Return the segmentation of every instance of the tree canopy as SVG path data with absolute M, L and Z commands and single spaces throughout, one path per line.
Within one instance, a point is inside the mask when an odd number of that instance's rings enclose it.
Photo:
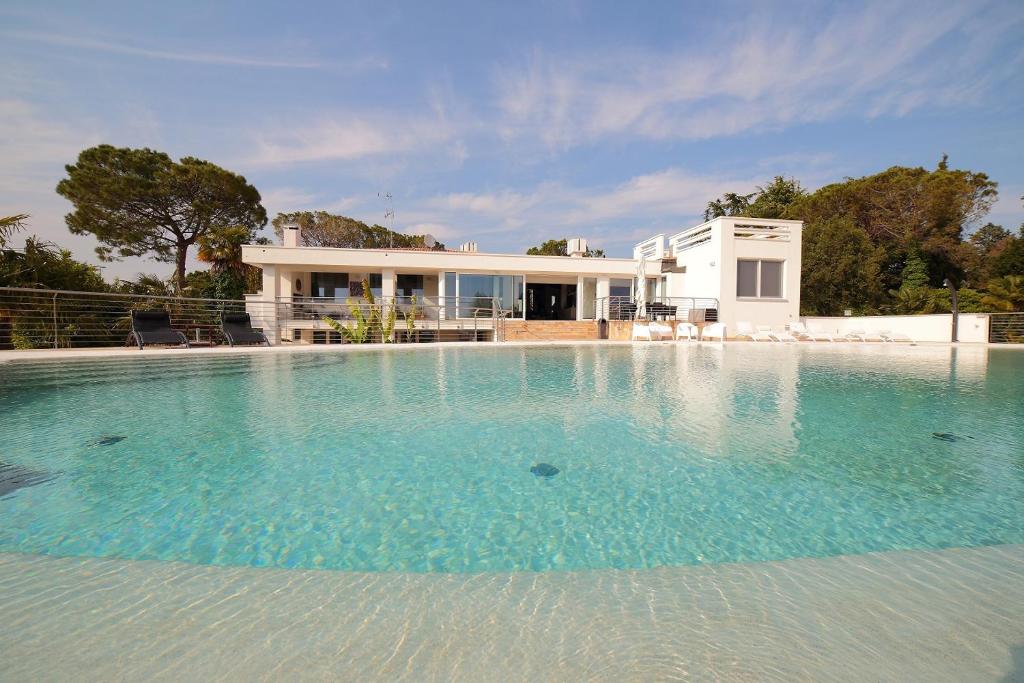
M 785 218 L 790 206 L 807 195 L 797 179 L 775 176 L 771 182 L 764 186 L 758 186 L 755 192 L 747 194 L 727 193 L 720 198 L 709 202 L 704 213 L 705 221 L 722 216 L 743 216 L 755 218 Z
M 965 274 L 965 250 L 970 247 L 963 242 L 965 228 L 986 215 L 997 196 L 996 184 L 983 173 L 949 168 L 944 158 L 934 171 L 921 168 L 892 167 L 880 173 L 826 186 L 802 198 L 787 209 L 785 216 L 802 220 L 807 224 L 819 223 L 838 216 L 848 217 L 866 232 L 874 245 L 882 249 L 882 272 L 887 289 L 898 289 L 901 283 L 900 275 L 911 253 L 918 253 L 926 264 L 930 285 L 939 287 L 945 278 L 961 279 Z
M 997 184 L 984 173 L 951 168 L 945 155 L 934 170 L 895 166 L 875 174 L 828 185 L 809 193 L 795 180 L 777 176 L 769 184 L 749 194 L 728 193 L 708 204 L 706 218 L 727 215 L 804 220 L 801 303 L 804 314 L 836 315 L 847 309 L 861 313 L 888 312 L 916 313 L 949 309 L 949 293 L 941 287 L 946 278 L 961 286 L 961 310 L 985 308 L 982 292 L 994 278 L 1024 274 L 1024 229 L 1019 237 L 990 222 L 967 237 L 967 230 L 981 221 L 997 198 Z
M 541 255 L 564 256 L 568 256 L 568 240 L 563 238 L 559 240 L 547 240 L 539 246 L 531 247 L 526 252 L 527 255 Z M 584 257 L 594 257 L 601 258 L 605 257 L 605 252 L 601 249 L 592 249 L 588 248 L 584 254 Z
M 272 221 L 276 237 L 281 240 L 284 224 L 297 223 L 301 228 L 302 246 L 369 249 L 380 248 L 414 248 L 444 250 L 445 246 L 439 241 L 428 247 L 426 235 L 410 235 L 393 231 L 379 225 L 370 226 L 356 219 L 323 211 L 300 211 L 288 213 L 279 213 Z
M 72 234 L 93 234 L 101 242 L 96 252 L 103 261 L 128 256 L 147 256 L 158 261 L 175 263 L 175 281 L 178 292 L 185 288 L 187 251 L 201 238 L 219 230 L 242 229 L 250 239 L 268 221 L 259 192 L 242 176 L 200 159 L 186 156 L 176 163 L 165 153 L 149 149 L 116 148 L 110 145 L 102 145 L 81 151 L 77 163 L 66 166 L 67 177 L 58 183 L 57 192 L 72 202 L 74 210 L 65 217 Z

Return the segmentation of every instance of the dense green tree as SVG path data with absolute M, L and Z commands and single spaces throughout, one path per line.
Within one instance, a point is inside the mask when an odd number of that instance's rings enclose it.
M 722 216 L 741 216 L 748 215 L 751 201 L 757 193 L 752 193 L 744 195 L 731 192 L 723 194 L 720 198 L 710 201 L 705 209 L 704 216 L 705 221 Z
M 568 256 L 568 239 L 560 239 L 558 240 L 547 240 L 539 246 L 531 247 L 526 252 L 527 255 L 537 255 Z M 585 257 L 594 257 L 601 258 L 605 257 L 605 252 L 601 249 L 592 249 L 588 248 L 584 254 Z
M 57 185 L 57 192 L 73 203 L 74 210 L 65 217 L 69 229 L 76 234 L 93 234 L 100 242 L 97 252 L 101 259 L 110 260 L 128 256 L 148 256 L 158 261 L 175 263 L 175 285 L 179 292 L 185 288 L 187 250 L 202 237 L 214 230 L 240 226 L 252 234 L 267 223 L 259 192 L 241 176 L 206 161 L 191 157 L 175 162 L 167 154 L 149 149 L 132 149 L 101 145 L 81 151 L 76 164 L 65 166 L 68 176 Z
M 135 278 L 130 280 L 122 279 L 117 279 L 113 286 L 114 291 L 126 294 L 148 296 L 173 296 L 175 292 L 173 283 L 166 279 L 154 274 L 139 273 Z M 184 293 L 189 293 L 187 285 Z
M 409 235 L 393 231 L 379 225 L 370 226 L 356 219 L 321 211 L 300 211 L 288 213 L 279 213 L 272 221 L 275 233 L 279 240 L 282 236 L 283 226 L 290 223 L 296 223 L 301 226 L 302 242 L 303 246 L 346 248 L 412 248 L 427 249 L 427 235 Z M 434 250 L 444 250 L 446 246 L 436 241 L 430 248 Z
M 849 218 L 835 218 L 824 222 L 808 225 L 803 234 L 801 295 L 801 309 L 805 314 L 828 315 L 841 315 L 846 308 L 862 312 L 876 309 L 882 297 L 877 256 L 865 231 L 857 226 Z
M 755 192 L 748 194 L 726 193 L 721 197 L 708 203 L 704 213 L 705 221 L 722 216 L 743 216 L 755 218 L 785 218 L 790 206 L 806 195 L 798 180 L 776 175 L 768 185 L 756 187 Z
M 785 218 L 790 208 L 807 194 L 796 179 L 777 176 L 767 185 L 757 187 L 754 200 L 750 203 L 748 216 L 755 218 Z
M 902 280 L 901 285 L 902 288 L 909 288 L 922 289 L 928 287 L 930 281 L 928 269 L 927 265 L 916 250 L 912 250 L 906 261 L 901 273 Z
M 0 219 L 0 286 L 63 289 L 82 291 L 105 291 L 107 287 L 98 268 L 74 259 L 69 251 L 33 236 L 28 237 L 22 249 L 14 249 L 9 245 L 10 239 L 15 232 L 24 228 L 28 215 L 21 214 Z
M 70 251 L 34 237 L 28 237 L 25 242 L 24 248 L 19 250 L 4 249 L 0 257 L 0 286 L 42 288 L 81 291 L 107 291 L 108 287 L 97 267 L 74 259 Z
M 1004 239 L 995 245 L 988 254 L 988 273 L 994 278 L 998 278 L 1015 275 L 1024 275 L 1024 225 L 1017 236 L 1012 235 Z
M 933 295 L 933 290 L 927 287 L 904 286 L 897 290 L 890 291 L 891 300 L 886 307 L 887 312 L 899 315 L 925 314 L 939 312 L 940 299 Z
M 938 286 L 947 277 L 961 278 L 964 273 L 962 239 L 965 227 L 975 222 L 986 214 L 997 197 L 996 184 L 983 173 L 949 168 L 945 160 L 935 169 L 893 167 L 880 173 L 826 186 L 800 199 L 788 209 L 787 217 L 801 219 L 807 224 L 815 224 L 839 216 L 847 217 L 866 231 L 874 246 L 881 248 L 884 258 L 882 269 L 886 288 L 897 289 L 901 286 L 901 274 L 910 253 L 916 250 L 927 264 L 931 285 Z
M 1001 226 L 989 222 L 970 235 L 969 241 L 971 245 L 975 247 L 982 256 L 988 255 L 996 245 L 1008 238 L 1012 237 L 1012 233 Z
M 989 282 L 987 288 L 988 292 L 982 297 L 982 301 L 992 310 L 1005 312 L 1024 311 L 1024 276 L 1006 276 Z

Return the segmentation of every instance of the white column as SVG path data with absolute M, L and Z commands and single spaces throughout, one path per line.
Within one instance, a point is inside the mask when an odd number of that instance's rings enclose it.
M 445 297 L 450 295 L 446 290 L 446 275 L 445 271 L 440 271 L 438 274 L 438 279 L 437 300 L 439 305 L 438 312 L 439 319 L 441 320 L 445 319 Z
M 394 297 L 397 289 L 397 280 L 396 271 L 393 269 L 382 269 L 382 295 L 385 299 Z
M 576 292 L 576 299 L 575 297 L 576 305 L 576 320 L 580 321 L 584 320 L 583 313 L 584 281 L 584 277 L 581 275 L 577 275 Z
M 598 319 L 603 318 L 607 319 L 609 314 L 608 309 L 608 298 L 610 295 L 610 277 L 598 277 L 596 287 L 596 299 L 598 303 L 598 308 L 596 311 L 596 316 Z
M 264 265 L 262 269 L 262 301 L 261 305 L 262 311 L 261 320 L 264 332 L 269 342 L 273 345 L 280 343 L 280 330 L 278 322 L 278 312 L 279 308 L 277 299 L 280 294 L 279 274 L 276 267 L 272 265 Z

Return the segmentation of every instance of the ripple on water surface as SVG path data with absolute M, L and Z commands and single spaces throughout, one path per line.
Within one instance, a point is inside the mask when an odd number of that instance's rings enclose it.
M 1024 543 L 1024 354 L 1008 350 L 929 348 L 911 349 L 681 345 L 677 347 L 446 348 L 411 351 L 177 357 L 0 364 L 0 461 L 37 478 L 0 494 L 0 551 L 187 561 L 206 564 L 346 569 L 460 572 L 644 567 L 827 556 L 881 550 Z

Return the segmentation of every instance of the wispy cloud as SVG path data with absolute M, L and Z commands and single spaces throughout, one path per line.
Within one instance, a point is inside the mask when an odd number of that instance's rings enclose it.
M 73 161 L 81 149 L 100 142 L 98 131 L 91 129 L 80 121 L 78 126 L 73 126 L 48 116 L 37 107 L 28 102 L 17 99 L 0 99 L 0 158 L 4 159 L 0 173 L 0 189 L 10 192 L 22 188 L 39 190 L 41 182 L 56 184 L 63 171 L 63 164 Z M 47 191 L 51 191 L 53 186 L 43 187 Z
M 23 31 L 4 31 L 0 35 L 6 38 L 59 46 L 161 60 L 198 63 L 210 65 L 244 67 L 286 69 L 378 69 L 387 68 L 387 61 L 378 57 L 368 57 L 346 62 L 309 60 L 292 60 L 236 55 L 198 50 L 170 49 L 158 49 L 136 46 L 113 40 L 70 36 L 54 33 Z
M 250 162 L 259 165 L 284 165 L 305 162 L 336 161 L 351 161 L 368 157 L 392 154 L 406 154 L 427 149 L 437 150 L 442 146 L 448 146 L 452 158 L 459 162 L 467 155 L 462 143 L 455 138 L 457 129 L 451 122 L 437 116 L 405 115 L 387 112 L 374 113 L 341 113 L 304 119 L 291 118 L 259 129 L 252 133 L 254 153 Z
M 849 116 L 867 118 L 888 115 L 900 116 L 927 106 L 959 106 L 998 84 L 985 66 L 1000 49 L 1011 48 L 1024 20 L 1019 16 L 990 17 L 992 26 L 975 15 L 977 8 L 969 3 L 929 3 L 925 5 L 877 2 L 858 8 L 847 7 L 816 26 L 813 22 L 784 24 L 779 19 L 760 13 L 679 53 L 612 51 L 600 55 L 552 56 L 540 50 L 532 52 L 524 65 L 499 68 L 495 78 L 501 133 L 509 140 L 538 139 L 551 149 L 562 149 L 615 135 L 662 139 L 702 139 Z M 958 50 L 944 49 L 944 41 L 956 33 Z
M 588 237 L 595 246 L 611 248 L 625 254 L 634 242 L 660 230 L 670 231 L 685 228 L 701 215 L 707 202 L 727 190 L 752 190 L 761 178 L 697 174 L 680 168 L 668 168 L 652 173 L 639 175 L 619 184 L 581 187 L 549 182 L 540 184 L 529 190 L 504 190 L 482 193 L 455 193 L 429 197 L 402 211 L 410 230 L 421 231 L 431 225 L 447 238 L 470 239 L 492 236 L 501 243 L 488 246 L 485 239 L 480 240 L 484 249 L 504 248 L 523 249 L 539 240 L 572 236 L 568 232 Z

